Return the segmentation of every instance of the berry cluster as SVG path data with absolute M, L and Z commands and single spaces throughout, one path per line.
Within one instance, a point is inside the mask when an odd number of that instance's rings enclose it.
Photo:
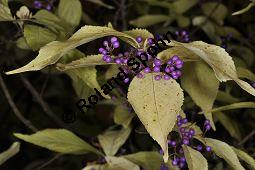
M 181 31 L 177 31 L 175 32 L 176 38 L 178 41 L 185 42 L 185 43 L 190 41 L 189 34 L 187 31 L 183 30 Z
M 203 151 L 203 146 L 201 145 L 194 146 L 192 142 L 193 137 L 197 134 L 196 133 L 195 129 L 192 128 L 192 124 L 190 125 L 187 124 L 189 123 L 187 118 L 184 118 L 180 115 L 178 115 L 177 118 L 177 124 L 179 132 L 178 139 L 173 140 L 172 138 L 168 140 L 168 144 L 170 148 L 174 148 L 173 150 L 174 152 L 170 154 L 173 155 L 172 164 L 173 166 L 177 166 L 181 169 L 186 167 L 186 161 L 182 147 L 182 145 L 186 145 L 190 146 L 199 151 Z M 204 130 L 205 128 L 204 134 L 209 130 L 211 129 L 210 121 L 208 120 L 207 119 L 204 123 Z M 205 151 L 210 152 L 212 151 L 212 148 L 209 146 L 205 146 Z M 163 165 L 161 165 L 160 169 L 163 170 L 169 170 Z M 162 154 L 163 154 L 163 150 L 160 150 L 159 153 Z
M 42 2 L 37 0 L 35 0 L 33 4 L 34 4 L 34 7 L 39 9 L 44 8 L 48 10 L 48 11 L 52 10 L 52 6 L 53 7 L 51 3 L 47 0 L 46 2 Z
M 103 55 L 103 61 L 109 63 L 113 62 L 117 64 L 122 65 L 123 69 L 128 73 L 136 74 L 138 78 L 143 78 L 144 74 L 152 72 L 158 73 L 160 73 L 153 78 L 157 81 L 163 78 L 164 80 L 177 79 L 181 76 L 181 72 L 180 70 L 183 66 L 183 61 L 176 55 L 169 59 L 165 65 L 160 59 L 156 58 L 154 58 L 147 53 L 148 59 L 147 63 L 147 67 L 141 66 L 140 66 L 139 70 L 143 70 L 143 74 L 142 72 L 138 73 L 138 74 L 134 72 L 128 67 L 127 66 L 128 59 L 133 56 L 141 56 L 139 55 L 145 52 L 143 49 L 131 49 L 131 51 L 127 51 L 123 53 L 120 53 L 114 57 L 114 50 L 120 47 L 120 43 L 116 37 L 111 37 L 110 41 L 104 41 L 103 44 L 104 47 L 99 48 L 99 52 Z M 139 43 L 142 43 L 143 41 L 142 37 L 138 36 L 135 40 Z M 154 44 L 153 39 L 149 37 L 148 41 L 148 45 L 150 45 Z

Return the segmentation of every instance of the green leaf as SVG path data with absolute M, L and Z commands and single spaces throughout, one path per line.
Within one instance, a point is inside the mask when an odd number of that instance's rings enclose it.
M 255 159 L 254 161 L 253 157 L 249 156 L 247 153 L 241 150 L 234 147 L 232 147 L 232 148 L 235 152 L 239 158 L 240 159 L 246 162 L 250 168 L 254 170 L 255 168 Z
M 249 70 L 245 68 L 239 67 L 237 69 L 238 77 L 241 78 L 246 78 L 252 81 L 255 81 L 255 74 L 254 74 Z
M 218 112 L 214 114 L 214 117 L 218 119 L 221 124 L 222 124 L 232 137 L 233 137 L 239 140 L 243 137 L 242 136 L 237 122 L 225 114 L 221 112 Z
M 177 17 L 177 22 L 179 27 L 188 27 L 190 24 L 190 19 L 188 17 L 180 15 L 180 16 Z
M 56 40 L 56 35 L 49 30 L 45 28 L 39 27 L 41 26 L 29 25 L 25 25 L 24 32 L 24 36 L 26 39 L 27 44 L 34 50 L 38 50 L 41 47 L 52 41 Z
M 1 0 L 1 2 L 4 6 L 8 7 L 8 0 Z
M 129 23 L 134 26 L 139 27 L 148 27 L 153 25 L 156 24 L 170 20 L 173 20 L 173 18 L 171 18 L 167 15 L 153 14 L 155 15 L 147 15 L 141 16 L 138 18 L 130 21 Z
M 97 71 L 95 67 L 93 66 L 89 66 L 91 67 L 81 68 L 74 69 L 68 70 L 66 72 L 67 74 L 76 75 L 76 77 L 80 78 L 83 82 L 87 84 L 90 88 L 94 89 L 95 88 L 102 92 L 102 94 L 105 98 L 110 99 L 110 98 L 107 94 L 107 96 L 103 93 L 99 84 L 97 80 Z
M 108 165 L 106 164 L 101 164 L 99 165 L 88 165 L 81 170 L 107 170 Z M 108 170 L 110 170 L 109 168 Z
M 125 108 L 121 105 L 120 105 L 116 107 L 114 111 L 114 122 L 117 124 L 123 125 L 123 127 L 127 128 L 131 122 L 134 116 L 135 116 L 133 112 L 130 112 Z
M 208 64 L 211 66 L 214 71 L 216 76 L 219 81 L 224 82 L 229 80 L 233 80 L 243 89 L 254 96 L 255 96 L 255 90 L 251 85 L 244 81 L 239 79 L 237 75 L 236 69 L 233 61 L 231 57 L 224 49 L 218 46 L 206 43 L 201 41 L 197 41 L 189 43 L 180 43 L 175 41 L 171 41 L 170 46 L 181 46 L 184 48 L 188 49 L 197 55 L 202 59 Z
M 81 4 L 79 0 L 60 0 L 59 7 L 58 5 L 58 10 L 57 12 L 59 17 L 67 23 L 71 25 L 73 27 L 72 29 L 79 25 L 82 15 L 82 8 Z
M 224 22 L 223 22 L 226 17 L 228 13 L 228 11 L 227 7 L 220 3 L 216 2 L 210 2 L 206 3 L 203 3 L 202 8 L 203 12 L 208 16 L 213 12 L 213 15 L 209 16 L 214 19 L 218 24 L 223 25 Z
M 98 151 L 98 150 L 87 143 L 71 132 L 67 130 L 63 129 L 47 129 L 35 133 L 31 135 L 26 135 L 17 133 L 13 134 L 18 138 L 30 143 L 46 148 L 53 151 L 68 154 L 84 154 L 90 152 L 97 153 L 95 154 L 103 155 L 102 153 Z
M 199 140 L 206 145 L 211 147 L 214 153 L 218 156 L 223 159 L 232 167 L 236 170 L 245 170 L 240 163 L 238 159 L 236 154 L 230 146 L 224 142 L 215 139 L 209 138 L 207 138 L 195 137 Z
M 124 158 L 129 160 L 134 163 L 143 167 L 144 169 L 149 170 L 155 170 L 159 168 L 163 160 L 162 161 L 162 156 L 157 152 L 139 152 L 137 153 L 131 154 L 123 156 Z
M 108 170 L 140 170 L 139 166 L 126 159 L 122 157 L 116 157 L 106 156 L 105 158 L 109 166 Z
M 98 138 L 99 142 L 103 149 L 106 155 L 110 156 L 114 156 L 122 145 L 126 142 L 126 141 L 131 132 L 131 127 L 127 127 L 129 128 L 123 128 L 120 130 L 108 130 L 103 134 L 98 136 Z
M 248 6 L 236 12 L 232 13 L 232 15 L 239 15 L 244 13 L 248 11 L 249 9 L 250 11 L 250 8 L 254 6 L 254 3 L 250 3 Z
M 176 121 L 176 117 L 180 111 L 183 103 L 183 92 L 178 83 L 174 80 L 166 81 L 162 79 L 159 81 L 154 80 L 155 73 L 149 73 L 142 79 L 135 77 L 132 81 L 129 87 L 128 92 L 128 100 L 141 121 L 153 139 L 157 141 L 163 150 L 164 152 L 164 161 L 167 162 L 168 160 L 168 151 L 167 136 L 172 130 L 174 126 Z
M 107 63 L 102 60 L 102 56 L 104 55 L 99 54 L 97 55 L 92 55 L 81 58 L 73 61 L 67 64 L 57 63 L 57 69 L 59 69 L 61 71 L 65 71 L 67 70 L 79 68 L 88 67 L 99 65 L 108 65 L 112 64 L 114 65 L 117 63 Z
M 191 63 L 186 63 L 183 71 L 183 75 L 181 79 L 181 84 L 182 86 L 188 93 L 192 98 L 195 103 L 202 109 L 207 119 L 211 121 L 213 129 L 215 130 L 215 126 L 213 122 L 212 115 L 210 111 L 212 108 L 218 92 L 219 84 L 219 83 L 215 76 L 213 72 L 207 65 L 202 62 L 193 62 Z
M 228 103 L 235 103 L 240 101 L 240 99 L 234 97 L 230 94 L 226 92 L 222 91 L 218 91 L 217 97 L 216 100 L 221 102 Z
M 1 153 L 0 154 L 0 165 L 1 165 L 7 161 L 9 159 L 18 153 L 20 149 L 20 143 L 18 142 L 14 142 L 7 150 Z
M 171 11 L 171 9 L 175 11 L 176 13 L 180 14 L 184 13 L 190 9 L 194 6 L 200 1 L 198 0 L 177 0 L 179 1 L 175 1 L 172 5 L 170 9 Z
M 26 50 L 30 50 L 31 49 L 28 45 L 26 41 L 25 37 L 21 37 L 16 41 L 16 45 L 20 48 Z
M 100 0 L 87 0 L 87 1 L 95 4 L 101 6 L 105 7 L 109 9 L 114 9 L 114 7 L 112 6 L 107 4 Z
M 11 12 L 10 11 L 9 7 L 2 4 L 0 4 L 0 21 L 13 21 L 14 19 L 12 16 Z
M 182 145 L 183 151 L 184 149 L 184 153 L 188 166 L 189 170 L 208 170 L 208 166 L 207 161 L 199 151 L 195 150 L 190 147 L 186 145 Z
M 38 23 L 46 26 L 47 27 L 51 28 L 52 30 L 59 31 L 64 31 L 65 33 L 66 28 L 65 24 L 55 15 L 52 13 L 46 10 L 40 10 L 32 17 L 35 18 Z
M 71 37 L 66 41 L 62 42 L 56 41 L 50 43 L 40 49 L 39 54 L 36 58 L 26 65 L 18 69 L 11 71 L 10 71 L 5 74 L 14 74 L 28 71 L 32 71 L 39 70 L 49 65 L 56 63 L 64 54 L 80 45 L 84 44 L 99 38 L 112 35 L 118 36 L 128 43 L 134 46 L 135 47 L 139 47 L 139 45 L 134 38 L 133 38 L 128 35 L 107 27 L 91 26 L 85 26 L 80 29 Z
M 238 102 L 240 103 L 229 104 L 231 105 L 222 106 L 217 108 L 214 108 L 210 111 L 212 112 L 216 112 L 230 110 L 244 108 L 255 108 L 255 102 Z

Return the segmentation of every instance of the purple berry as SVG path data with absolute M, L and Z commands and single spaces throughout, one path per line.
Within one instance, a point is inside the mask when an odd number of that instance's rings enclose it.
M 105 57 L 105 61 L 108 63 L 109 63 L 113 60 L 112 59 L 110 56 L 106 56 L 108 57 Z
M 182 126 L 182 123 L 178 121 L 177 124 L 178 127 Z
M 184 145 L 188 145 L 189 143 L 189 139 L 185 138 L 182 140 L 182 142 Z
M 181 31 L 181 35 L 184 36 L 188 35 L 188 32 L 186 31 Z
M 185 163 L 184 162 L 180 162 L 179 164 L 179 168 L 184 168 L 185 167 Z
M 173 79 L 177 80 L 179 77 L 175 75 L 176 76 L 172 76 Z
M 115 41 L 116 42 L 119 40 L 115 37 L 112 37 L 110 41 L 111 41 L 112 45 Z
M 177 115 L 177 119 L 178 121 L 182 119 L 182 116 L 181 115 Z
M 195 148 L 199 151 L 202 151 L 203 148 L 202 145 L 199 145 Z
M 34 1 L 34 4 L 35 8 L 41 8 L 42 7 L 42 3 L 39 1 Z
M 173 60 L 174 62 L 178 60 L 180 60 L 180 58 L 176 55 L 175 54 L 172 58 L 172 62 Z
M 106 48 L 108 45 L 108 41 L 104 41 L 103 44 Z
M 171 71 L 169 67 L 166 67 L 165 70 L 166 73 L 170 73 Z
M 161 60 L 159 59 L 155 59 L 154 62 L 155 66 L 161 66 Z
M 135 76 L 137 76 L 137 78 L 143 78 L 145 76 L 141 73 L 139 73 Z
M 149 45 L 153 45 L 154 43 L 152 38 L 148 38 L 148 43 Z
M 179 64 L 175 66 L 176 68 L 181 69 L 183 66 L 183 64 Z
M 191 135 L 195 135 L 195 130 L 191 128 L 189 131 L 189 132 Z
M 176 76 L 180 77 L 182 74 L 180 70 L 177 70 L 176 72 Z
M 255 82 L 253 82 L 252 84 L 252 88 L 253 86 L 255 89 Z
M 188 123 L 188 122 L 187 118 L 185 118 L 180 121 L 184 124 Z
M 99 48 L 99 52 L 101 53 L 106 50 L 103 48 Z
M 168 65 L 172 65 L 173 63 L 171 59 L 170 58 L 167 62 Z
M 157 81 L 159 81 L 161 78 L 161 76 L 159 75 L 157 75 L 153 78 Z
M 171 141 L 171 144 L 170 145 L 174 147 L 176 146 L 176 141 Z
M 183 127 L 181 127 L 180 130 L 180 132 L 185 132 L 186 129 Z
M 164 153 L 165 152 L 161 149 L 160 148 L 159 152 L 162 156 Z
M 166 74 L 163 76 L 164 80 L 170 80 L 171 77 L 168 75 Z
M 129 82 L 129 78 L 125 78 L 127 79 L 124 79 L 124 83 L 128 83 Z
M 177 166 L 178 164 L 177 160 L 173 159 L 175 160 L 172 160 L 172 164 L 173 166 Z
M 49 12 L 52 8 L 52 7 L 49 3 L 46 7 L 46 8 Z
M 180 157 L 180 162 L 186 162 L 186 161 L 185 157 Z
M 121 64 L 121 62 L 122 62 L 120 58 L 116 58 L 115 61 L 116 64 Z
M 182 148 L 180 148 L 178 152 L 178 153 L 183 154 L 184 152 Z
M 166 165 L 162 164 L 160 166 L 160 170 L 169 170 L 169 169 Z
M 206 124 L 210 124 L 210 120 L 206 119 L 204 123 L 206 126 Z
M 118 55 L 119 58 L 123 57 L 123 55 L 124 54 L 120 53 Z
M 113 43 L 113 47 L 115 48 L 119 48 L 120 45 L 118 41 L 117 41 Z
M 206 150 L 207 152 L 211 152 L 212 148 L 210 146 L 206 146 Z
M 159 66 L 155 66 L 153 69 L 154 72 L 160 72 L 160 67 Z
M 145 73 L 147 73 L 151 72 L 151 69 L 148 67 L 147 66 L 144 70 Z
M 103 55 L 106 55 L 107 53 L 106 49 L 105 51 L 104 49 L 102 52 Z
M 208 123 L 205 127 L 205 128 L 208 132 L 211 128 L 211 125 L 209 124 Z
M 136 39 L 137 42 L 140 43 L 142 42 L 142 37 L 140 36 L 139 35 Z
M 182 65 L 183 63 L 183 61 L 179 59 L 180 60 L 178 60 L 174 63 L 177 65 Z

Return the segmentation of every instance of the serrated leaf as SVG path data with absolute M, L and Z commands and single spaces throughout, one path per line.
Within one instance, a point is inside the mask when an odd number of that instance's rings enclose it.
M 231 105 L 222 106 L 217 108 L 214 108 L 210 111 L 212 112 L 216 112 L 230 110 L 244 108 L 255 108 L 255 102 L 238 102 L 240 103 L 229 104 Z
M 129 22 L 130 24 L 135 26 L 138 27 L 148 27 L 152 25 L 167 21 L 173 20 L 173 18 L 171 18 L 167 15 L 163 15 L 157 14 L 159 15 L 154 14 L 156 15 L 145 15 L 141 16 L 136 19 L 132 20 Z
M 237 69 L 238 77 L 241 78 L 246 78 L 252 81 L 255 81 L 255 74 L 254 74 L 249 70 L 245 68 L 239 67 Z
M 236 139 L 240 140 L 242 136 L 237 122 L 225 114 L 221 112 L 216 112 L 218 113 L 214 113 L 214 117 L 218 119 L 221 124 L 222 124 L 232 137 L 236 138 Z
M 84 154 L 90 152 L 97 153 L 95 154 L 103 155 L 102 153 L 98 151 L 98 150 L 87 143 L 71 132 L 67 130 L 63 129 L 47 129 L 35 133 L 31 135 L 26 135 L 18 133 L 14 133 L 14 136 L 27 142 L 46 148 L 53 151 L 68 154 Z
M 0 21 L 11 21 L 15 19 L 13 18 L 11 13 L 9 7 L 2 4 L 0 4 Z
M 182 145 L 183 151 L 184 149 L 184 153 L 188 166 L 189 170 L 208 170 L 208 166 L 207 161 L 199 151 L 195 150 L 190 147 L 186 145 Z
M 254 6 L 254 3 L 248 3 L 250 4 L 246 7 L 236 12 L 232 13 L 232 15 L 239 15 L 244 13 L 248 11 L 249 9 L 250 11 L 250 8 Z
M 134 163 L 141 166 L 147 170 L 155 170 L 159 168 L 163 160 L 161 155 L 157 152 L 154 152 L 150 151 L 152 152 L 140 152 L 123 156 L 124 158 L 129 160 Z
M 7 150 L 1 153 L 0 154 L 0 165 L 1 165 L 7 161 L 9 159 L 18 153 L 20 149 L 20 143 L 18 142 L 14 142 Z
M 141 79 L 135 77 L 132 81 L 129 87 L 128 92 L 128 100 L 132 106 L 135 112 L 153 139 L 157 141 L 163 150 L 164 152 L 164 161 L 167 162 L 168 160 L 168 150 L 167 137 L 170 131 L 172 131 L 176 121 L 176 117 L 180 111 L 183 103 L 183 92 L 178 83 L 174 80 L 166 81 L 162 79 L 159 81 L 154 80 L 155 73 L 150 73 L 145 75 L 145 78 Z
M 99 54 L 97 55 L 92 55 L 88 56 L 75 60 L 74 60 L 71 62 L 67 64 L 57 63 L 57 69 L 58 69 L 62 71 L 64 71 L 72 69 L 87 67 L 99 65 L 108 65 L 112 64 L 114 65 L 117 63 L 107 63 L 102 60 L 102 56 L 104 55 Z
M 131 127 L 127 127 L 129 128 L 123 128 L 120 130 L 108 130 L 104 133 L 98 136 L 98 138 L 99 142 L 103 149 L 105 154 L 109 156 L 114 156 L 122 145 L 126 142 L 127 139 L 130 134 L 131 130 Z
M 39 26 L 33 25 L 25 25 L 24 32 L 24 36 L 26 39 L 27 44 L 34 50 L 38 50 L 41 47 L 45 45 L 50 42 L 54 41 L 57 38 L 55 34 L 46 28 L 43 28 Z
M 236 69 L 233 61 L 231 57 L 224 49 L 218 46 L 206 43 L 201 41 L 197 41 L 189 43 L 180 43 L 175 41 L 171 41 L 170 45 L 173 46 L 181 46 L 187 49 L 188 49 L 203 59 L 206 63 L 210 65 L 214 71 L 216 76 L 219 81 L 223 81 L 224 82 L 229 80 L 233 80 L 243 89 L 254 96 L 255 96 L 255 89 L 250 85 L 244 81 L 239 79 L 237 75 Z
M 214 102 L 218 93 L 219 83 L 215 76 L 213 72 L 207 65 L 202 62 L 194 62 L 190 63 L 186 63 L 183 71 L 183 75 L 181 78 L 181 83 L 182 87 L 186 90 L 193 100 L 203 111 L 206 117 L 206 118 L 210 120 L 213 128 L 215 131 L 215 126 L 213 122 L 212 115 L 212 113 L 208 110 L 211 110 Z
M 218 156 L 226 161 L 230 166 L 236 170 L 245 170 L 240 163 L 238 159 L 236 154 L 230 146 L 224 142 L 215 139 L 209 138 L 207 138 L 195 137 L 199 140 L 206 145 L 211 147 L 214 153 Z
M 149 30 L 144 29 L 140 29 L 136 28 L 137 29 L 128 30 L 130 31 L 125 31 L 123 32 L 133 37 L 134 38 L 139 37 L 137 36 L 141 36 L 143 40 L 150 38 L 153 38 L 154 37 L 153 34 L 148 31 Z
M 79 0 L 60 0 L 59 7 L 58 5 L 58 10 L 57 12 L 59 17 L 71 26 L 72 26 L 72 29 L 79 25 L 82 15 L 82 8 L 81 4 Z
M 114 35 L 121 38 L 128 43 L 134 46 L 134 47 L 138 47 L 139 45 L 135 40 L 135 39 L 126 34 L 117 31 L 113 29 L 107 27 L 91 26 L 85 26 L 80 29 L 71 37 L 67 40 L 62 42 L 56 41 L 54 41 L 48 44 L 40 49 L 39 54 L 36 58 L 26 65 L 18 69 L 11 71 L 10 71 L 5 74 L 14 74 L 28 71 L 32 71 L 39 70 L 47 66 L 55 63 L 65 54 L 70 50 L 75 48 L 80 45 L 84 44 L 99 38 L 107 36 Z
M 129 112 L 127 109 L 120 105 L 116 107 L 114 111 L 114 122 L 117 124 L 119 124 L 126 128 L 128 127 L 132 120 L 134 116 L 135 116 L 133 112 Z
M 140 170 L 139 166 L 126 159 L 122 157 L 116 157 L 106 156 L 105 158 L 109 166 L 108 170 Z
M 255 168 L 255 160 L 252 158 L 254 157 L 252 157 L 245 152 L 241 150 L 234 147 L 232 147 L 232 148 L 239 158 L 240 159 L 247 163 L 250 168 L 254 170 Z

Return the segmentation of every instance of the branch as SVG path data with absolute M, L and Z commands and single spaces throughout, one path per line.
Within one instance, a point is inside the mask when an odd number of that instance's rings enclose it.
M 41 106 L 44 112 L 51 118 L 52 118 L 55 123 L 60 126 L 68 129 L 64 123 L 57 117 L 55 113 L 51 110 L 49 106 L 43 99 L 40 95 L 34 88 L 31 84 L 24 76 L 20 75 L 20 77 L 25 86 L 30 92 L 36 100 Z
M 17 118 L 25 125 L 31 130 L 34 132 L 38 131 L 38 129 L 28 120 L 23 116 L 16 106 L 13 100 L 12 99 L 8 89 L 5 84 L 3 79 L 1 75 L 0 76 L 0 84 L 6 98 L 9 104 Z

